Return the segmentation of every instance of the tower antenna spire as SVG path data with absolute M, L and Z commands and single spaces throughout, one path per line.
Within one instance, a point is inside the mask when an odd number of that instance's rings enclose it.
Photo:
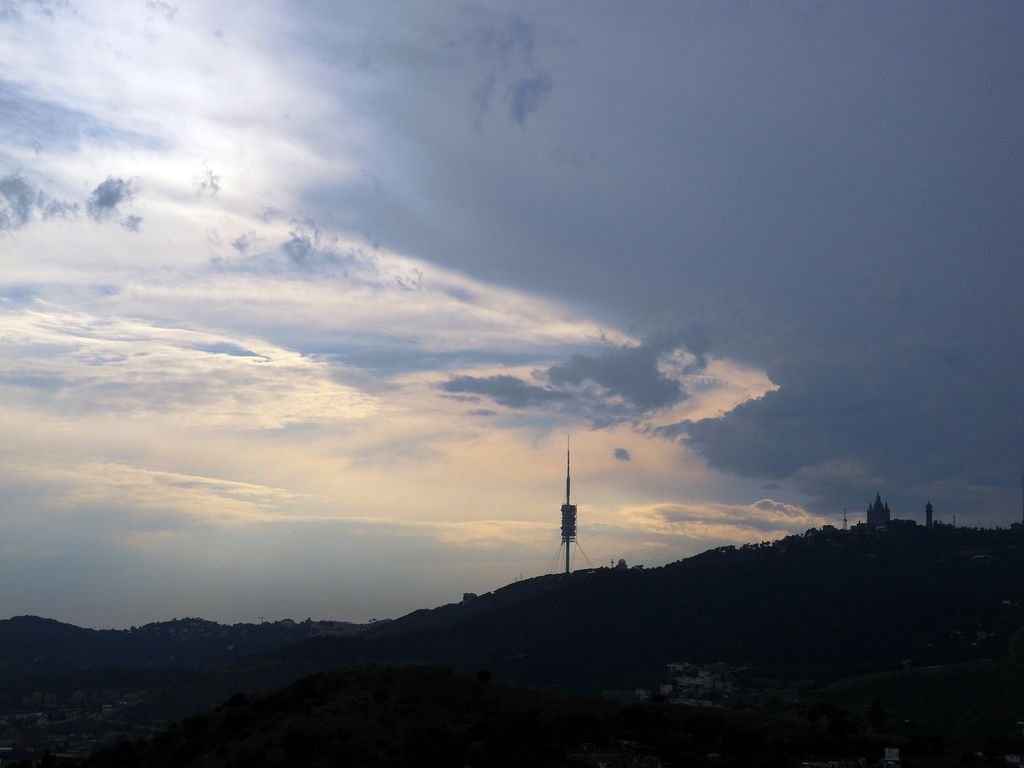
M 566 503 L 567 505 L 571 504 L 570 491 L 571 487 L 570 470 L 570 438 L 567 434 L 567 464 L 566 487 Z M 1024 475 L 1022 475 L 1022 483 L 1024 483 Z

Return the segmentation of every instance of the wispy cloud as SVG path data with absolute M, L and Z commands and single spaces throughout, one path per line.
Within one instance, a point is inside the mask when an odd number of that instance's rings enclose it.
M 628 507 L 622 510 L 623 517 L 630 523 L 659 536 L 740 543 L 750 541 L 773 540 L 791 533 L 801 533 L 809 528 L 820 526 L 827 521 L 798 505 L 788 504 L 766 498 L 747 505 L 708 502 L 683 504 L 679 503 L 666 503 L 643 507 Z
M 284 489 L 211 477 L 159 470 L 122 463 L 93 461 L 67 466 L 49 466 L 45 464 L 17 462 L 7 468 L 5 480 L 9 482 L 16 473 L 22 486 L 32 481 L 49 488 L 51 510 L 90 510 L 92 524 L 106 529 L 114 538 L 121 540 L 140 530 L 147 532 L 243 523 L 256 523 L 285 518 L 302 520 L 305 495 Z M 101 509 L 106 518 L 101 521 L 95 515 Z
M 8 355 L 0 359 L 0 382 L 14 398 L 70 414 L 94 411 L 177 413 L 177 418 L 244 429 L 278 428 L 295 423 L 367 417 L 378 408 L 374 398 L 334 382 L 325 364 L 259 340 L 225 337 L 184 328 L 162 327 L 127 318 L 103 318 L 50 306 L 0 314 L 0 338 Z

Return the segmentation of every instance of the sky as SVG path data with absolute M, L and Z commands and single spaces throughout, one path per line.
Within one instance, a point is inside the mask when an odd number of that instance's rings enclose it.
M 271 618 L 385 619 L 547 572 L 558 549 L 566 438 L 571 434 L 574 500 L 579 505 L 580 567 L 619 560 L 655 567 L 719 545 L 765 541 L 848 518 L 855 523 L 879 491 L 897 516 L 922 520 L 928 499 L 941 521 L 1000 527 L 1020 520 L 1024 432 L 1024 6 L 1016 2 L 521 2 L 103 2 L 0 0 L 0 616 L 34 613 L 88 626 L 122 626 L 188 615 L 232 622 Z

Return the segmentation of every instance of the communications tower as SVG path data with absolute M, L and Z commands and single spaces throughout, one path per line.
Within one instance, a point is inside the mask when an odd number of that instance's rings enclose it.
M 566 486 L 566 499 L 561 508 L 561 543 L 565 550 L 565 574 L 569 575 L 571 567 L 571 553 L 573 545 L 577 540 L 577 506 L 571 503 L 570 451 L 567 438 L 567 463 Z

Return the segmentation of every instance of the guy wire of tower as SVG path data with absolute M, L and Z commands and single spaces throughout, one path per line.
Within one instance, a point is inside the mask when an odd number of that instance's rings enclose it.
M 561 543 L 565 550 L 565 571 L 566 577 L 570 573 L 571 565 L 570 557 L 573 544 L 577 539 L 577 506 L 571 503 L 570 447 L 567 435 L 567 463 L 566 486 L 566 499 L 561 508 Z

